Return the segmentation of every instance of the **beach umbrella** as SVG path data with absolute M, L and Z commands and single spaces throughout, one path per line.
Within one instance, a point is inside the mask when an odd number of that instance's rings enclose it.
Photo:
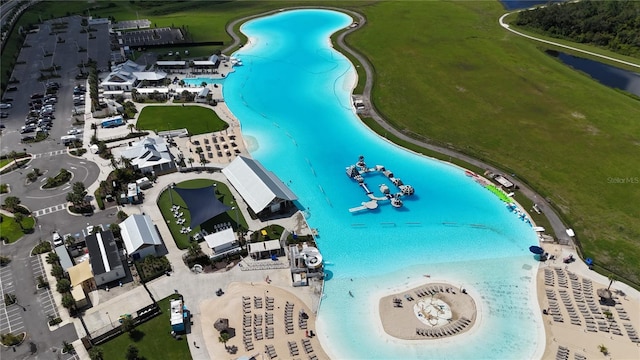
M 219 318 L 214 324 L 214 328 L 219 331 L 221 332 L 228 329 L 229 327 L 229 320 L 225 318 Z
M 597 294 L 600 298 L 608 300 L 612 298 L 612 294 L 610 290 L 605 288 L 601 288 L 597 290 Z
M 530 246 L 529 250 L 533 253 L 536 254 L 542 254 L 544 253 L 544 249 L 538 246 Z

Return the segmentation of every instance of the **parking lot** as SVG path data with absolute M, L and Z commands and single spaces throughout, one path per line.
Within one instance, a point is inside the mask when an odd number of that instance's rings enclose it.
M 71 16 L 66 18 L 51 20 L 41 24 L 38 30 L 28 33 L 23 46 L 20 50 L 17 63 L 11 77 L 18 82 L 10 84 L 11 91 L 4 93 L 2 103 L 10 98 L 11 108 L 2 110 L 7 116 L 1 120 L 3 125 L 1 150 L 4 154 L 17 149 L 26 149 L 30 152 L 52 151 L 52 147 L 64 148 L 61 139 L 73 126 L 73 116 L 76 109 L 73 90 L 76 85 L 86 83 L 85 79 L 75 79 L 83 70 L 82 65 L 90 59 L 97 60 L 98 68 L 107 71 L 110 54 L 108 26 L 104 24 L 91 25 L 92 31 L 83 31 L 80 16 Z M 39 143 L 21 144 L 22 134 L 32 135 L 41 130 L 48 131 L 48 139 Z M 57 94 L 52 94 L 51 83 L 57 83 Z M 21 128 L 31 122 L 35 127 L 26 131 Z
M 16 286 L 11 270 L 7 267 L 2 267 L 0 270 L 0 292 L 3 296 L 0 300 L 0 334 L 10 333 L 17 334 L 26 330 L 22 316 L 24 311 L 21 305 L 16 304 L 5 306 L 5 294 L 15 294 Z M 19 304 L 20 299 L 17 299 Z
M 139 47 L 147 45 L 164 45 L 180 43 L 184 43 L 184 37 L 180 29 L 173 29 L 166 27 L 168 28 L 159 28 L 127 32 L 122 34 L 123 43 L 131 47 Z
M 51 292 L 51 288 L 40 288 L 37 292 L 38 301 L 45 315 L 46 319 L 49 319 L 59 317 L 59 314 L 54 300 Z M 45 273 L 43 265 L 40 256 L 32 256 L 30 260 L 31 265 L 34 276 L 36 279 L 42 275 L 46 280 L 47 276 Z M 51 280 L 49 284 L 52 284 Z

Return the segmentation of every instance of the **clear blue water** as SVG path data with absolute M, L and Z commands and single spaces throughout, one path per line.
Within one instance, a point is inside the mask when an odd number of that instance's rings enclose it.
M 204 82 L 208 84 L 223 84 L 225 79 L 226 78 L 215 78 L 200 77 L 196 78 L 186 78 L 182 79 L 187 85 L 196 86 L 200 86 Z
M 318 243 L 331 279 L 325 282 L 324 294 L 318 315 L 317 332 L 326 351 L 335 359 L 482 358 L 536 358 L 544 349 L 544 335 L 535 292 L 536 263 L 527 248 L 538 241 L 530 226 L 517 218 L 492 194 L 464 175 L 464 170 L 404 150 L 379 137 L 363 125 L 350 106 L 350 94 L 356 82 L 355 68 L 345 57 L 330 47 L 328 37 L 334 32 L 349 25 L 352 19 L 341 13 L 323 10 L 295 10 L 249 21 L 241 29 L 250 39 L 250 44 L 234 54 L 245 63 L 226 79 L 223 90 L 226 103 L 240 121 L 246 141 L 251 144 L 252 155 L 289 185 L 299 198 L 300 206 L 306 210 L 310 226 L 319 229 Z M 469 332 L 446 340 L 414 342 L 395 339 L 382 332 L 377 310 L 379 297 L 395 289 L 425 283 L 424 274 L 430 274 L 432 279 L 465 286 L 476 299 L 480 312 L 478 324 Z M 352 214 L 347 210 L 367 200 L 365 194 L 345 173 L 345 167 L 356 162 L 359 155 L 364 155 L 368 165 L 383 164 L 405 182 L 415 187 L 416 195 L 406 199 L 404 208 L 396 209 L 387 204 L 376 210 Z M 374 191 L 385 179 L 380 176 L 368 178 L 367 182 Z

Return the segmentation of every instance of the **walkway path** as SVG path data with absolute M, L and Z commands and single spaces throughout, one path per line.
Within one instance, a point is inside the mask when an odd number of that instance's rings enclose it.
M 566 45 L 525 34 L 511 28 L 510 25 L 505 23 L 504 20 L 507 16 L 513 14 L 514 12 L 504 14 L 500 17 L 499 22 L 502 27 L 511 32 L 520 36 L 536 41 L 555 46 L 586 54 L 622 64 L 638 68 L 640 68 L 640 64 L 638 64 L 626 61 L 608 56 Z M 519 10 L 515 12 L 519 12 L 523 10 Z

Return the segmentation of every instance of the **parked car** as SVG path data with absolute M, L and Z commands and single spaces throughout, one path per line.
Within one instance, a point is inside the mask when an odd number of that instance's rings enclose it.
M 0 103 L 0 109 L 10 109 L 12 108 L 12 104 L 8 103 Z
M 14 100 L 13 98 L 7 97 L 8 98 L 4 98 L 3 101 L 6 103 L 13 102 Z
M 9 92 L 17 91 L 19 89 L 15 86 L 10 86 L 8 87 L 7 87 L 6 91 Z
M 8 112 L 0 112 L 0 118 L 6 118 L 10 115 L 9 114 Z
M 58 232 L 54 231 L 53 234 L 53 243 L 55 247 L 63 245 L 63 243 L 64 243 L 62 238 Z
M 74 129 L 70 129 L 67 133 L 69 135 L 74 135 L 81 134 L 83 131 L 80 129 L 72 128 Z
M 20 133 L 22 134 L 27 133 L 34 132 L 36 128 L 35 126 L 31 126 L 34 124 L 30 124 L 28 125 L 22 126 L 20 129 Z
M 44 94 L 40 93 L 36 93 L 32 94 L 30 98 L 33 99 L 40 99 L 44 97 Z

